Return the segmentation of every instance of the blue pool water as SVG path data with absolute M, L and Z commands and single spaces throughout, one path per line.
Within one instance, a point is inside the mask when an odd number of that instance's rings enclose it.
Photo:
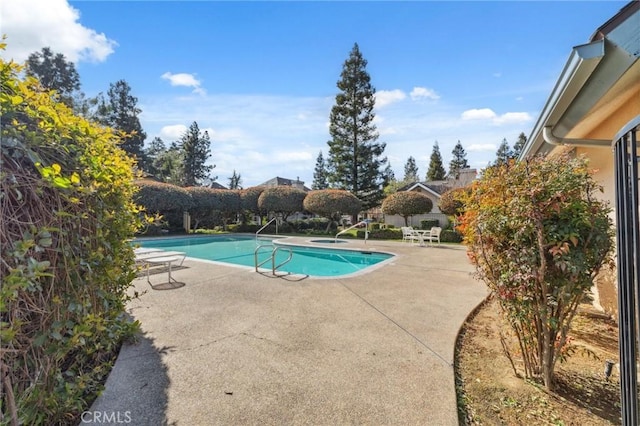
M 258 263 L 270 258 L 273 247 L 284 247 L 276 254 L 276 264 L 283 262 L 289 254 L 285 247 L 292 250 L 293 254 L 291 261 L 282 266 L 278 271 L 314 276 L 333 277 L 354 273 L 362 270 L 391 258 L 393 254 L 355 250 L 339 250 L 327 248 L 300 246 L 282 245 L 268 246 L 273 244 L 273 239 L 260 238 L 256 241 L 255 237 L 247 236 L 213 236 L 201 237 L 194 237 L 142 240 L 135 242 L 143 247 L 185 252 L 188 257 L 234 264 L 251 267 L 255 264 L 254 253 L 258 245 L 266 245 L 258 253 Z M 271 268 L 270 260 L 262 268 Z

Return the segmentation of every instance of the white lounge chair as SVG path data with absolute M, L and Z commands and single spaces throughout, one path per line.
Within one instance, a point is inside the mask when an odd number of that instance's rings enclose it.
M 440 245 L 440 236 L 442 231 L 442 227 L 432 227 L 430 231 L 430 232 L 424 234 L 423 239 L 424 241 L 428 241 L 431 245 L 435 241 L 437 241 L 438 245 Z

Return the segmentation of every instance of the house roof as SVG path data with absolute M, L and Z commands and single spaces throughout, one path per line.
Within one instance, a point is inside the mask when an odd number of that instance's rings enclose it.
M 277 176 L 257 186 L 295 186 L 300 188 L 308 192 L 312 190 L 305 186 L 304 187 L 304 182 L 298 179 L 294 180 Z
M 547 154 L 557 145 L 599 146 L 610 147 L 616 133 L 640 113 L 640 1 L 631 1 L 614 16 L 596 30 L 588 43 L 574 47 L 535 125 L 519 158 L 539 154 Z
M 438 198 L 440 198 L 442 193 L 446 192 L 447 189 L 449 189 L 446 185 L 446 181 L 432 181 L 430 182 L 413 182 L 406 185 L 398 189 L 398 192 L 403 191 L 412 191 L 419 188 L 433 195 Z

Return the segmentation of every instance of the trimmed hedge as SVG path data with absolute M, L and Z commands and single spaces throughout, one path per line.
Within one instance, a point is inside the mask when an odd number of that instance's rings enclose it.
M 440 225 L 439 221 L 436 219 L 426 219 L 420 221 L 420 228 L 423 230 L 427 230 L 432 228 L 433 227 L 439 227 Z
M 463 239 L 463 236 L 458 232 L 454 230 L 443 230 L 441 233 L 440 237 L 440 241 L 442 242 L 461 243 Z
M 385 229 L 369 230 L 369 239 L 393 240 L 394 239 L 402 239 L 402 230 L 394 228 L 392 229 Z M 364 239 L 365 235 L 365 230 L 359 229 L 357 232 L 357 238 L 361 238 Z

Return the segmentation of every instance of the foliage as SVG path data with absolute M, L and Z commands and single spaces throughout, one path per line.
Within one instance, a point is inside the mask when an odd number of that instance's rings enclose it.
M 240 174 L 236 172 L 235 168 L 232 175 L 229 179 L 229 189 L 234 190 L 238 190 L 242 189 L 242 179 Z
M 446 173 L 443 164 L 442 157 L 439 148 L 437 140 L 434 144 L 431 156 L 428 170 L 426 176 L 426 181 L 435 181 L 444 180 Z
M 518 158 L 522 152 L 527 141 L 527 138 L 524 132 L 521 132 L 518 137 L 518 139 L 515 143 L 514 145 L 512 154 L 514 159 Z
M 303 204 L 304 209 L 333 221 L 339 221 L 342 215 L 349 215 L 353 216 L 358 214 L 362 208 L 362 202 L 354 195 L 348 191 L 333 189 L 326 189 L 324 190 L 317 190 L 309 192 L 305 198 Z M 330 225 L 328 224 L 327 230 Z
M 148 180 L 140 180 L 135 183 L 140 188 L 135 199 L 147 212 L 164 214 L 170 211 L 175 211 L 181 213 L 185 211 L 189 211 L 194 206 L 194 202 L 190 193 L 183 188 L 174 185 Z
M 371 85 L 370 76 L 366 70 L 367 61 L 363 57 L 356 43 L 344 64 L 337 86 L 340 91 L 336 96 L 336 101 L 330 112 L 330 132 L 328 168 L 329 172 L 328 180 L 332 187 L 349 191 L 362 201 L 364 210 L 378 206 L 383 196 L 383 187 L 387 183 L 382 168 L 388 160 L 382 157 L 386 144 L 377 142 L 379 136 L 374 122 L 375 88 Z
M 508 142 L 505 137 L 501 143 L 496 153 L 496 159 L 493 165 L 500 166 L 505 165 L 511 160 L 515 158 L 514 154 L 509 146 Z
M 205 187 L 187 187 L 186 190 L 191 196 L 193 200 L 193 206 L 189 209 L 193 222 L 193 228 L 196 229 L 202 224 L 208 227 L 212 227 L 220 223 L 226 224 L 228 219 L 236 214 L 240 211 L 240 196 L 239 191 L 231 190 L 216 189 Z
M 369 239 L 384 240 L 395 240 L 402 239 L 402 230 L 395 228 L 387 228 L 385 229 L 370 230 L 368 237 Z M 365 229 L 358 229 L 356 234 L 357 238 L 365 238 Z
M 155 137 L 144 150 L 143 157 L 144 161 L 139 164 L 144 171 L 160 180 L 162 176 L 161 164 L 160 160 L 162 155 L 166 150 L 165 142 L 159 137 Z
M 108 100 L 101 99 L 98 109 L 98 118 L 101 123 L 121 132 L 121 137 L 122 141 L 121 148 L 139 161 L 143 162 L 143 147 L 146 134 L 143 130 L 139 120 L 139 116 L 141 112 L 137 105 L 138 99 L 131 94 L 131 89 L 128 83 L 124 80 L 120 80 L 115 83 L 111 83 L 107 94 Z
M 463 240 L 463 236 L 458 231 L 450 229 L 446 229 L 441 231 L 440 238 L 440 242 L 461 243 Z
M 418 168 L 414 157 L 410 156 L 407 160 L 404 169 L 404 179 L 403 179 L 405 183 L 409 183 L 419 181 L 418 174 Z
M 457 188 L 451 189 L 443 193 L 438 203 L 439 210 L 443 213 L 450 216 L 458 216 L 464 212 L 464 199 L 469 196 L 470 187 L 466 187 L 464 188 Z
M 432 227 L 436 227 L 440 226 L 440 224 L 439 220 L 435 219 L 425 219 L 420 221 L 420 229 L 427 230 L 431 229 Z
M 419 192 L 413 191 L 401 191 L 388 195 L 382 203 L 382 210 L 385 215 L 399 215 L 403 217 L 407 226 L 408 223 L 408 217 L 417 214 L 429 213 L 433 206 L 431 199 L 427 196 Z
M 571 321 L 580 302 L 592 286 L 594 278 L 604 263 L 609 262 L 612 245 L 611 223 L 606 204 L 596 199 L 595 194 L 599 187 L 592 177 L 586 159 L 559 156 L 546 159 L 539 157 L 488 168 L 480 180 L 473 182 L 471 193 L 465 204 L 465 212 L 461 226 L 470 258 L 475 265 L 478 273 L 498 299 L 519 341 L 527 377 L 541 377 L 546 387 L 552 389 L 554 365 L 565 346 Z
M 210 177 L 209 174 L 216 165 L 207 165 L 206 162 L 210 155 L 210 139 L 207 131 L 201 132 L 196 121 L 194 121 L 183 135 L 178 143 L 178 145 L 182 151 L 182 186 L 194 186 L 201 185 L 204 180 Z M 215 177 L 211 180 L 215 181 Z
M 460 174 L 460 170 L 470 168 L 466 158 L 466 153 L 459 139 L 457 143 L 452 151 L 452 158 L 449 164 L 449 177 L 456 179 L 458 179 Z
M 307 194 L 305 191 L 289 186 L 277 186 L 275 187 L 267 187 L 260 195 L 258 199 L 258 208 L 261 210 L 274 213 L 280 216 L 283 221 L 290 215 L 303 210 L 303 202 Z
M 59 99 L 69 107 L 73 107 L 73 101 L 74 93 L 80 90 L 80 82 L 79 75 L 73 62 L 67 61 L 65 56 L 60 53 L 54 54 L 49 47 L 45 47 L 39 52 L 35 52 L 29 55 L 25 64 L 25 71 L 28 76 L 37 78 L 42 86 L 48 90 L 55 90 L 61 98 Z
M 119 138 L 110 130 L 96 126 L 77 116 L 48 92 L 42 92 L 36 80 L 30 77 L 22 79 L 22 69 L 12 62 L 0 60 L 1 172 L 0 273 L 2 284 L 0 288 L 0 365 L 2 390 L 0 394 L 1 424 L 77 424 L 80 413 L 87 408 L 98 392 L 122 341 L 136 332 L 137 324 L 129 322 L 125 315 L 125 304 L 129 298 L 127 291 L 135 274 L 133 249 L 128 242 L 140 224 L 138 207 L 134 204 L 133 162 L 118 146 Z
M 259 206 L 258 201 L 260 196 L 267 187 L 261 186 L 255 186 L 244 189 L 240 191 L 240 196 L 241 210 L 245 212 L 256 215 L 261 216 L 265 213 Z
M 328 179 L 328 173 L 326 164 L 323 156 L 322 151 L 320 151 L 317 158 L 313 176 L 314 178 L 312 185 L 312 190 L 320 190 L 329 188 Z

